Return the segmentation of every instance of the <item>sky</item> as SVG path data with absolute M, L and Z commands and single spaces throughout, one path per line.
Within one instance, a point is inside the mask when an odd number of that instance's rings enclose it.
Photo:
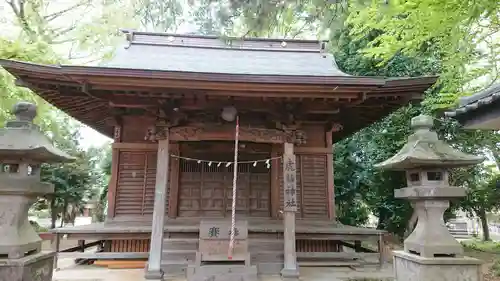
M 110 142 L 111 139 L 101 134 L 89 127 L 85 125 L 84 125 L 80 131 L 81 137 L 80 144 L 82 148 L 87 149 L 92 146 L 101 146 L 108 142 Z
M 11 10 L 7 5 L 5 1 L 0 0 L 0 27 L 0 35 L 9 38 L 15 39 L 18 35 L 20 31 L 14 22 L 15 17 Z M 82 128 L 80 132 L 81 139 L 80 140 L 80 144 L 85 150 L 92 146 L 101 146 L 111 141 L 111 139 L 101 134 L 84 124 L 82 124 Z M 66 9 L 69 6 L 74 5 L 74 1 L 62 0 L 51 0 L 47 10 L 52 12 Z M 179 26 L 177 33 L 187 33 L 195 31 L 196 27 L 187 22 Z M 66 56 L 69 48 L 67 44 L 62 44 L 56 47 L 56 51 Z M 63 24 L 61 25 L 69 24 L 75 19 L 72 16 L 60 18 L 59 24 Z M 92 13 L 99 12 L 98 8 L 92 10 L 87 16 L 91 16 Z M 74 64 L 83 65 L 77 61 L 74 61 Z M 123 36 L 123 42 L 125 45 L 125 36 Z M 117 46 L 119 49 L 121 46 Z

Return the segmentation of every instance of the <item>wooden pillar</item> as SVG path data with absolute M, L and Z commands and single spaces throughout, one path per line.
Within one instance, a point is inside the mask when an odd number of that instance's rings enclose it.
M 163 274 L 161 267 L 161 260 L 163 247 L 164 227 L 167 199 L 169 160 L 170 157 L 169 152 L 169 148 L 168 129 L 165 129 L 165 139 L 160 139 L 158 142 L 158 147 L 157 162 L 155 191 L 153 215 L 152 224 L 151 243 L 148 262 L 146 270 L 145 278 L 148 279 L 162 280 Z
M 328 217 L 331 221 L 336 219 L 335 208 L 335 204 L 334 181 L 334 154 L 327 154 L 327 183 Z M 332 130 L 326 132 L 325 140 L 326 142 L 326 147 L 333 151 L 333 147 Z
M 294 143 L 284 143 L 283 164 L 283 172 L 284 204 L 283 208 L 284 230 L 284 267 L 281 272 L 282 279 L 293 280 L 298 280 L 299 275 L 296 255 L 295 214 L 297 210 L 296 185 L 297 176 L 296 173 L 296 158 L 294 152 Z
M 115 217 L 116 194 L 118 182 L 119 164 L 120 158 L 119 160 L 120 150 L 116 148 L 112 148 L 112 152 L 111 175 L 108 185 L 108 204 L 106 220 L 111 219 Z M 121 142 L 122 134 L 122 128 L 118 120 L 114 128 L 114 143 L 118 143 Z
M 271 187 L 270 185 L 271 190 L 270 194 L 271 200 L 271 217 L 276 219 L 280 217 L 280 190 L 279 173 L 283 172 L 279 169 L 280 165 L 280 159 L 278 158 L 279 154 L 280 147 L 277 145 L 273 145 L 272 148 L 271 157 L 277 159 L 272 160 L 271 167 Z
M 180 169 L 180 160 L 177 158 L 172 158 L 170 165 L 171 165 L 170 169 L 169 188 L 168 209 L 167 213 L 169 218 L 176 218 L 178 215 L 179 181 Z M 170 146 L 170 151 L 172 155 L 180 156 L 180 147 L 178 143 L 171 143 Z
M 55 252 L 54 262 L 53 265 L 53 269 L 57 271 L 58 269 L 58 258 L 60 250 L 60 242 L 61 234 L 60 234 L 56 232 L 52 238 L 51 243 L 52 251 Z

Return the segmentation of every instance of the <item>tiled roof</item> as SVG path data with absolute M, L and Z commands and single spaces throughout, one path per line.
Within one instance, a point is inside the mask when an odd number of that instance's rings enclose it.
M 492 103 L 500 98 L 500 83 L 496 84 L 485 90 L 468 97 L 461 98 L 459 104 L 457 108 L 451 111 L 445 112 L 445 116 L 450 117 L 461 117 L 464 115 L 477 110 L 486 105 L 492 104 Z
M 325 51 L 325 41 L 300 40 L 221 38 L 210 36 L 197 36 L 160 33 L 127 32 L 128 45 L 119 48 L 112 59 L 100 66 L 116 68 L 175 71 L 206 73 L 275 75 L 341 76 L 349 76 L 338 69 L 333 56 Z

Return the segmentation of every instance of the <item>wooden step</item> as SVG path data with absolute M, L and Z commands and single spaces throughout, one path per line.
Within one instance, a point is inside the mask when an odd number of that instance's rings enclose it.
M 264 275 L 279 275 L 284 266 L 283 262 L 264 262 L 262 263 L 255 263 L 255 264 L 257 267 L 258 273 Z
M 196 258 L 196 251 L 194 250 L 163 250 L 162 255 L 162 261 L 174 263 L 194 262 Z
M 163 250 L 186 250 L 197 251 L 198 249 L 198 239 L 192 238 L 183 239 L 181 238 L 168 238 L 163 240 Z
M 281 262 L 284 260 L 284 256 L 283 251 L 260 251 L 262 252 L 255 253 L 251 253 L 250 255 L 252 264 L 270 262 Z
M 298 265 L 304 267 L 325 267 L 336 266 L 343 267 L 356 266 L 360 266 L 361 264 L 357 262 L 351 261 L 298 261 Z
M 110 269 L 138 269 L 145 268 L 146 262 L 147 261 L 141 260 L 99 260 L 92 263 L 96 266 L 101 266 L 106 267 Z
M 362 259 L 373 258 L 377 258 L 381 255 L 378 253 L 373 253 L 353 252 L 297 252 L 297 259 Z
M 187 268 L 189 263 L 187 262 L 178 262 L 162 261 L 161 264 L 161 268 L 165 273 L 165 278 L 175 278 L 184 277 L 186 276 Z
M 252 253 L 258 253 L 262 251 L 279 251 L 283 252 L 284 248 L 284 241 L 281 239 L 248 239 L 249 243 L 248 250 Z

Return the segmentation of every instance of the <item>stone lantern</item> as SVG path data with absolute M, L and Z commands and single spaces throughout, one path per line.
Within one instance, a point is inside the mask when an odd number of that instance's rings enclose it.
M 31 225 L 28 219 L 28 210 L 38 197 L 54 192 L 54 188 L 51 184 L 40 182 L 40 168 L 42 163 L 48 163 L 68 161 L 73 159 L 64 152 L 54 147 L 46 136 L 41 133 L 37 125 L 33 124 L 33 120 L 36 116 L 36 106 L 30 103 L 20 102 L 14 106 L 13 112 L 17 118 L 6 123 L 5 128 L 0 129 L 0 273 L 0 280 L 18 281 L 45 281 L 51 280 L 55 253 L 51 252 L 41 252 L 41 239 Z
M 412 119 L 411 124 L 414 133 L 408 137 L 408 141 L 396 155 L 376 165 L 380 169 L 406 171 L 407 187 L 395 190 L 395 197 L 410 200 L 418 218 L 417 224 L 414 230 L 404 242 L 404 251 L 394 251 L 395 281 L 410 280 L 414 281 L 481 280 L 480 261 L 472 258 L 463 257 L 463 249 L 461 245 L 451 234 L 445 224 L 443 216 L 451 199 L 463 197 L 466 195 L 464 188 L 449 186 L 449 168 L 465 167 L 481 163 L 485 158 L 459 152 L 439 139 L 436 132 L 432 131 L 433 123 L 432 116 L 421 115 Z

